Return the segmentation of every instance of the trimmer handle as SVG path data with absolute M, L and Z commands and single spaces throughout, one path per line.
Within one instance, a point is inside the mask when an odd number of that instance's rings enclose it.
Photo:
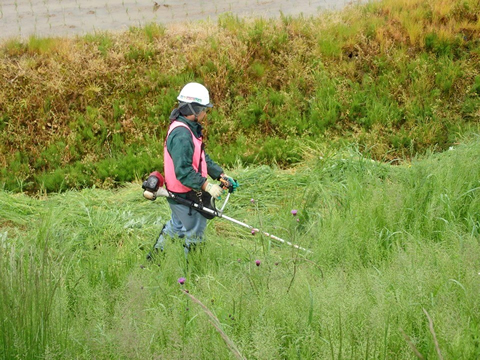
M 232 193 L 234 190 L 233 184 L 227 179 L 229 178 L 225 176 L 221 176 L 219 180 L 220 181 L 220 185 L 223 189 L 229 191 L 227 192 Z

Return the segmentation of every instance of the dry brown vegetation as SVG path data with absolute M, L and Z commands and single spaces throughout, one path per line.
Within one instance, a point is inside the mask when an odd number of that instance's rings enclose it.
M 299 139 L 327 143 L 333 146 L 347 142 L 356 142 L 364 152 L 378 159 L 406 158 L 433 148 L 441 151 L 458 140 L 459 134 L 477 130 L 479 122 L 480 59 L 480 5 L 475 1 L 387 0 L 319 17 L 283 17 L 277 20 L 243 20 L 227 15 L 212 23 L 205 22 L 167 28 L 153 24 L 121 34 L 99 33 L 76 38 L 31 38 L 27 41 L 11 40 L 4 42 L 0 49 L 0 78 L 3 84 L 0 89 L 0 166 L 4 169 L 0 176 L 0 182 L 8 189 L 38 190 L 44 187 L 47 191 L 91 185 L 108 186 L 142 176 L 152 168 L 162 166 L 157 158 L 177 91 L 188 81 L 200 81 L 210 89 L 216 106 L 206 127 L 210 153 L 227 165 L 239 160 L 246 162 L 287 164 L 300 160 L 297 144 Z

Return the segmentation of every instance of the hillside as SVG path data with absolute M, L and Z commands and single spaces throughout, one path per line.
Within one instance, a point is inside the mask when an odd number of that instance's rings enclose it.
M 206 124 L 207 149 L 211 156 L 227 167 L 237 164 L 273 164 L 288 167 L 302 160 L 304 145 L 312 143 L 328 148 L 341 148 L 347 143 L 355 143 L 363 155 L 381 161 L 401 163 L 429 150 L 442 151 L 457 143 L 463 134 L 478 132 L 480 115 L 479 2 L 472 0 L 460 1 L 386 0 L 314 17 L 282 17 L 278 19 L 242 19 L 225 14 L 215 22 L 190 23 L 183 27 L 165 27 L 153 24 L 119 34 L 97 33 L 75 38 L 31 38 L 27 40 L 12 39 L 3 43 L 0 48 L 0 145 L 0 186 L 11 191 L 50 192 L 95 186 L 109 188 L 143 177 L 153 169 L 162 167 L 162 144 L 168 123 L 168 117 L 180 88 L 189 80 L 204 83 L 211 91 L 215 107 Z

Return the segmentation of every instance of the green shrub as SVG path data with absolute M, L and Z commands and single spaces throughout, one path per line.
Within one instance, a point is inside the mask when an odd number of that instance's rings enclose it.
M 446 39 L 442 39 L 435 33 L 430 33 L 425 36 L 425 46 L 426 50 L 435 54 L 438 56 L 450 56 L 455 57 L 459 56 L 459 52 L 460 42 L 458 39 L 452 40 Z

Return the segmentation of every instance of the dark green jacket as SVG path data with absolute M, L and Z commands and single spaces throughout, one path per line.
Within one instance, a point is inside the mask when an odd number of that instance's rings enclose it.
M 176 176 L 179 181 L 185 186 L 195 190 L 200 190 L 202 186 L 207 179 L 203 177 L 193 169 L 192 162 L 194 149 L 194 145 L 192 139 L 191 134 L 185 127 L 177 127 L 171 132 L 166 141 L 167 149 L 173 161 Z M 224 170 L 217 164 L 205 153 L 205 156 L 208 175 L 214 179 L 218 179 Z M 197 138 L 202 137 L 202 126 L 197 122 L 191 121 L 180 115 L 176 120 L 186 124 Z

